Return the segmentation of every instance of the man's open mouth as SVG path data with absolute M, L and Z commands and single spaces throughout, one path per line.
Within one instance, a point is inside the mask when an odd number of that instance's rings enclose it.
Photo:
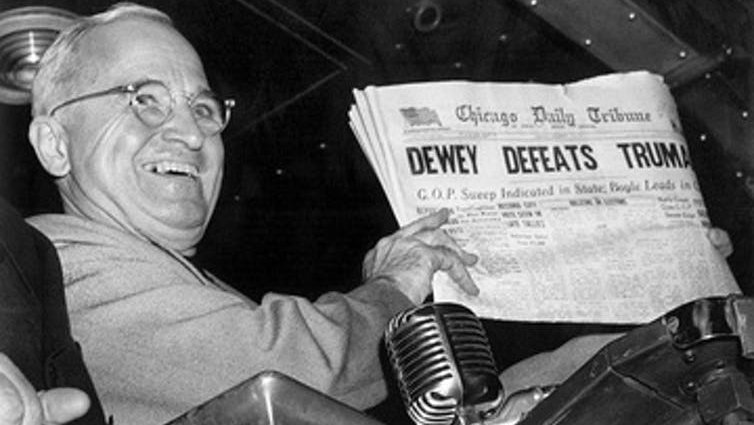
M 173 176 L 180 176 L 184 177 L 197 178 L 199 173 L 198 168 L 192 164 L 176 162 L 170 162 L 164 161 L 162 162 L 149 163 L 144 166 L 144 169 L 150 172 L 162 175 Z

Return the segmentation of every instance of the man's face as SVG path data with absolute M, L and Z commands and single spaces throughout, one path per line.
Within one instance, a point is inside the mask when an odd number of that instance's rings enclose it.
M 224 148 L 219 134 L 208 136 L 199 129 L 184 95 L 176 95 L 172 118 L 154 129 L 146 125 L 130 110 L 126 95 L 109 95 L 83 101 L 60 110 L 59 114 L 70 113 L 65 125 L 69 139 L 68 146 L 70 173 L 60 181 L 66 210 L 127 231 L 187 255 L 192 255 L 205 230 L 217 200 L 221 183 Z M 78 95 L 145 80 L 160 80 L 174 93 L 184 93 L 190 96 L 209 88 L 201 63 L 192 47 L 174 29 L 142 19 L 133 19 L 110 24 L 95 30 L 84 41 L 84 57 L 92 61 L 83 66 L 96 66 L 99 70 L 97 78 L 90 87 L 80 87 Z

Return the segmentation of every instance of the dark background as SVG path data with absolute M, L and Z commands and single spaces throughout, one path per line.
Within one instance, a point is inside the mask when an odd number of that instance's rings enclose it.
M 164 10 L 199 51 L 215 90 L 238 101 L 226 133 L 226 177 L 218 208 L 195 261 L 254 298 L 270 290 L 313 297 L 327 290 L 347 290 L 359 284 L 362 255 L 381 237 L 397 229 L 385 195 L 346 123 L 353 88 L 402 82 L 453 79 L 505 81 L 567 82 L 611 71 L 609 67 L 512 0 L 281 0 L 156 0 L 139 2 Z M 681 110 L 688 143 L 713 223 L 729 232 L 736 250 L 729 260 L 742 289 L 752 291 L 752 199 L 750 192 L 749 133 L 722 140 L 700 136 L 710 134 L 694 115 L 700 104 Z M 751 2 L 747 0 L 645 0 L 637 2 L 686 42 L 704 52 L 732 45 L 744 48 L 716 69 L 730 94 L 702 102 L 703 109 L 732 105 L 733 115 L 748 111 L 750 82 Z M 29 106 L 0 105 L 0 192 L 26 215 L 60 209 L 56 192 L 35 159 L 26 139 Z M 528 354 L 553 346 L 574 334 L 596 329 L 584 326 L 552 326 L 488 323 L 495 344 L 506 349 L 496 352 L 501 367 Z M 0 0 L 0 12 L 26 5 L 51 5 L 83 14 L 98 13 L 114 2 L 109 0 L 29 1 Z M 416 14 L 428 2 L 440 6 L 443 12 L 435 29 L 421 30 L 436 16 Z M 704 83 L 696 80 L 674 89 L 675 94 L 694 92 Z M 507 339 L 513 331 L 527 333 L 526 341 Z

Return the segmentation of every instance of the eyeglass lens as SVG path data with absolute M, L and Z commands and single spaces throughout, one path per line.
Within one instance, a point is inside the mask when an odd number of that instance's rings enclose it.
M 171 116 L 175 100 L 166 86 L 158 82 L 149 82 L 137 88 L 132 97 L 131 104 L 135 112 L 145 124 L 155 127 L 161 125 Z M 198 126 L 206 134 L 211 135 L 220 131 L 225 127 L 228 115 L 226 109 L 225 104 L 212 94 L 208 92 L 202 92 L 189 99 L 188 103 Z

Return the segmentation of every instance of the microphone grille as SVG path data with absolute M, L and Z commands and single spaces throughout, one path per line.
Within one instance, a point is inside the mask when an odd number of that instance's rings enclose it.
M 399 313 L 389 323 L 386 329 L 385 338 L 389 359 L 397 378 L 402 397 L 410 417 L 418 424 L 452 424 L 462 408 L 476 406 L 488 413 L 496 410 L 502 402 L 502 390 L 489 343 L 480 321 L 470 310 L 461 305 L 449 303 L 437 303 L 424 305 Z

